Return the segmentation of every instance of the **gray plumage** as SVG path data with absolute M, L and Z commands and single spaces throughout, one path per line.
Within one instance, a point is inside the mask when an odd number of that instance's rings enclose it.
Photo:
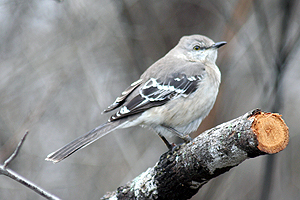
M 150 127 L 157 132 L 159 136 L 163 137 L 166 135 L 174 134 L 184 139 L 192 132 L 198 128 L 202 120 L 208 115 L 214 104 L 218 91 L 221 79 L 221 75 L 219 70 L 215 63 L 217 56 L 217 49 L 227 43 L 225 42 L 214 43 L 211 39 L 201 35 L 183 36 L 177 45 L 164 56 L 152 65 L 141 75 L 140 79 L 131 84 L 112 105 L 107 108 L 104 113 L 119 109 L 118 111 L 109 118 L 108 122 L 94 129 L 47 156 L 46 160 L 56 163 L 64 159 L 78 150 L 83 148 L 112 131 L 119 128 L 124 128 L 139 125 Z

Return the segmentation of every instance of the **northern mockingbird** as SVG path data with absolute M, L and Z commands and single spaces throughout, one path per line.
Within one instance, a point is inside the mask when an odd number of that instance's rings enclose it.
M 56 163 L 64 159 L 78 150 L 83 148 L 112 131 L 116 129 L 125 128 L 140 125 L 152 128 L 163 140 L 170 149 L 172 147 L 165 138 L 165 135 L 176 135 L 188 142 L 190 139 L 189 134 L 197 129 L 204 118 L 208 115 L 214 104 L 218 91 L 221 79 L 220 71 L 215 63 L 217 58 L 217 52 L 218 48 L 226 44 L 226 42 L 214 42 L 207 37 L 200 35 L 183 36 L 177 45 L 164 56 L 152 65 L 141 75 L 140 79 L 132 83 L 103 113 L 109 112 L 119 108 L 117 112 L 110 117 L 106 123 L 94 129 L 47 156 L 46 160 Z

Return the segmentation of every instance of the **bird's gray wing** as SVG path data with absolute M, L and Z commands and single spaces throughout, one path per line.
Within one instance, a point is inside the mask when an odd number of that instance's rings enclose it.
M 117 97 L 114 103 L 109 106 L 108 107 L 107 109 L 102 112 L 105 113 L 106 113 L 111 111 L 123 105 L 128 96 L 139 86 L 141 85 L 142 81 L 142 79 L 140 79 L 134 82 L 126 89 L 121 93 L 121 96 Z
M 164 78 L 150 78 L 145 84 L 141 86 L 138 94 L 129 101 L 124 104 L 117 113 L 116 113 L 110 117 L 109 121 L 113 121 L 132 115 L 142 112 L 149 109 L 153 107 L 160 106 L 166 103 L 170 100 L 180 97 L 186 97 L 196 91 L 199 81 L 203 80 L 203 75 L 186 76 L 185 74 L 181 73 L 172 73 L 170 77 Z

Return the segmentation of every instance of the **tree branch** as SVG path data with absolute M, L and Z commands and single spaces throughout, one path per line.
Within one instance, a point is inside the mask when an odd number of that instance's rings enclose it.
M 10 162 L 14 160 L 18 154 L 21 147 L 25 140 L 27 135 L 28 135 L 28 131 L 26 131 L 26 132 L 20 141 L 12 155 L 6 160 L 5 161 L 3 165 L 0 165 L 0 175 L 4 175 L 11 178 L 16 181 L 26 186 L 47 199 L 54 200 L 59 200 L 59 198 L 53 195 L 36 185 L 18 174 L 11 170 L 7 169 L 7 167 L 10 163 Z
M 287 146 L 289 139 L 288 129 L 286 125 L 279 114 L 270 113 L 266 113 L 257 109 L 247 113 L 244 115 L 228 122 L 224 123 L 201 134 L 190 143 L 177 146 L 174 149 L 163 154 L 155 166 L 149 169 L 125 185 L 120 187 L 115 191 L 106 194 L 102 199 L 188 199 L 195 195 L 201 187 L 211 179 L 220 175 L 243 162 L 244 160 L 266 154 L 271 154 L 276 153 L 282 150 Z
M 6 160 L 4 161 L 3 168 L 6 169 L 6 168 L 11 161 L 17 156 L 22 145 L 26 138 L 26 136 L 27 136 L 29 132 L 27 130 L 24 135 L 21 139 L 12 155 Z

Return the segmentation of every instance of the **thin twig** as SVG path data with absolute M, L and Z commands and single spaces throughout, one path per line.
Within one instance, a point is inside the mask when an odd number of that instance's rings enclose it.
M 3 168 L 6 169 L 6 168 L 11 161 L 17 156 L 22 145 L 25 140 L 27 135 L 28 135 L 28 133 L 30 132 L 26 131 L 23 137 L 22 137 L 15 150 L 10 157 L 6 160 L 5 161 L 3 165 Z
M 24 135 L 18 144 L 15 150 L 10 157 L 6 160 L 5 161 L 3 165 L 0 165 L 0 174 L 4 175 L 18 182 L 31 189 L 40 195 L 46 198 L 46 199 L 55 200 L 59 200 L 61 199 L 43 189 L 36 185 L 20 175 L 13 171 L 9 169 L 7 169 L 7 167 L 10 163 L 12 161 L 15 159 L 19 152 L 21 147 L 25 140 L 29 132 L 27 130 Z
M 14 180 L 31 189 L 40 195 L 46 198 L 46 199 L 55 200 L 60 200 L 60 198 L 59 198 L 33 183 L 15 172 L 9 169 L 3 169 L 1 165 L 0 168 L 0 174 L 2 174 L 8 177 L 9 177 Z

